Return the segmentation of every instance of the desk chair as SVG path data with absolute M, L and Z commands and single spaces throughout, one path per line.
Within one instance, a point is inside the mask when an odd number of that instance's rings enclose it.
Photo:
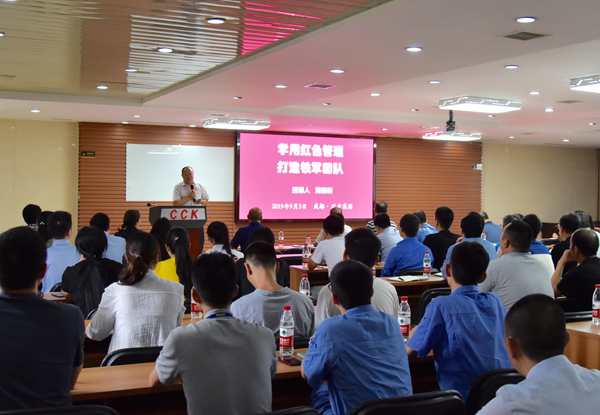
M 296 407 L 275 411 L 263 415 L 318 415 L 318 411 L 312 407 L 308 406 L 298 406 L 300 407 Z
M 421 296 L 415 313 L 413 317 L 411 322 L 413 326 L 418 325 L 425 313 L 427 305 L 435 298 L 439 296 L 448 296 L 451 292 L 451 288 L 447 287 L 441 288 L 434 288 L 426 290 Z
M 584 321 L 591 321 L 592 319 L 592 311 L 574 311 L 570 312 L 564 312 L 565 320 L 566 323 Z
M 474 415 L 484 406 L 495 397 L 498 389 L 504 385 L 520 383 L 525 378 L 514 369 L 498 369 L 483 373 L 473 384 L 465 405 L 465 415 Z
M 419 268 L 417 269 L 407 269 L 400 272 L 399 274 L 398 274 L 394 276 L 418 276 L 423 275 L 423 268 Z M 440 271 L 436 268 L 431 268 L 431 274 L 439 273 Z
M 289 258 L 284 258 L 286 263 L 289 265 L 302 265 L 302 257 L 296 257 L 298 258 L 291 257 L 287 257 Z M 302 248 L 292 248 L 282 252 L 282 254 L 302 254 Z
M 118 412 L 108 406 L 94 405 L 79 405 L 81 406 L 54 407 L 5 411 L 0 411 L 0 415 L 60 415 L 64 414 L 77 415 L 118 415 Z
M 62 284 L 62 282 L 59 282 L 57 283 L 51 287 L 50 292 L 61 292 Z
M 86 319 L 87 320 L 91 320 L 98 310 L 98 308 L 96 308 L 92 310 L 87 314 Z
M 454 390 L 442 390 L 394 398 L 378 399 L 366 402 L 356 407 L 351 413 L 351 415 L 396 415 L 400 414 L 405 415 L 464 415 L 464 404 L 460 393 Z
M 158 346 L 154 347 L 149 347 L 131 348 L 115 350 L 107 355 L 102 361 L 100 365 L 102 367 L 124 365 L 142 363 L 150 363 L 156 361 L 162 349 L 162 346 Z

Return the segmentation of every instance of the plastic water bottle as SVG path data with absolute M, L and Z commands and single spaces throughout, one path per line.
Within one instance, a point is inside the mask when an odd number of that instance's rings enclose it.
M 376 268 L 375 264 L 372 268 L 372 275 L 375 279 L 376 275 Z
M 311 240 L 310 235 L 307 235 L 305 243 L 310 249 L 311 244 Z
M 284 306 L 284 311 L 281 318 L 280 325 L 280 338 L 279 342 L 280 346 L 279 350 L 282 357 L 287 356 L 292 356 L 294 349 L 294 322 L 290 304 Z
M 486 240 L 486 234 L 484 230 L 481 235 L 481 239 Z
M 310 297 L 311 292 L 310 291 L 310 283 L 308 279 L 308 275 L 303 273 L 299 288 L 299 292 L 302 294 L 307 295 L 305 296 Z
M 302 263 L 303 269 L 308 269 L 308 262 L 310 255 L 310 250 L 309 246 L 305 244 L 302 249 Z
M 284 234 L 283 230 L 280 230 L 279 233 L 279 248 L 283 248 L 284 246 Z
M 191 319 L 193 320 L 202 318 L 202 311 L 195 302 L 191 302 Z
M 411 312 L 410 307 L 408 303 L 408 297 L 402 296 L 398 315 L 398 319 L 402 334 L 404 339 L 404 343 L 406 344 L 408 340 L 409 336 L 411 320 Z
M 430 278 L 431 276 L 431 258 L 429 252 L 430 251 L 426 251 L 423 261 L 423 277 Z
M 600 325 L 600 284 L 596 284 L 595 286 L 595 290 L 593 294 L 592 302 L 593 320 L 593 325 Z

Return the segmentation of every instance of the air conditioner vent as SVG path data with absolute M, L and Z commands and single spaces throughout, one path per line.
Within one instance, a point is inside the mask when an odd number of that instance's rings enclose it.
M 531 32 L 523 31 L 518 31 L 520 32 L 516 32 L 506 35 L 502 36 L 510 39 L 522 40 L 524 41 L 534 39 L 536 38 L 548 36 L 549 35 Z
M 324 89 L 329 89 L 335 87 L 338 85 L 319 83 L 313 83 L 311 84 L 310 84 L 303 86 L 307 88 Z

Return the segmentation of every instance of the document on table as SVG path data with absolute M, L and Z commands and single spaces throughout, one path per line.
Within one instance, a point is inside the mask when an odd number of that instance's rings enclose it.
M 406 275 L 408 276 L 401 276 L 389 277 L 388 280 L 403 282 L 426 281 L 430 278 L 420 275 L 422 276 L 410 276 Z

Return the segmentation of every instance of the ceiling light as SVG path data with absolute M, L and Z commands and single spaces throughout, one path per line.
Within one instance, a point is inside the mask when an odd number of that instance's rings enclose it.
M 375 97 L 377 97 L 381 95 L 380 93 L 374 92 L 370 94 L 370 96 Z
M 492 114 L 490 114 L 489 113 L 488 117 L 492 118 L 496 116 Z
M 571 90 L 591 92 L 600 93 L 600 75 L 595 75 L 591 76 L 579 78 L 570 79 L 570 86 Z
M 383 131 L 388 131 L 388 128 L 382 128 Z
M 520 23 L 531 23 L 536 21 L 536 18 L 534 17 L 529 16 L 525 16 L 523 17 L 517 18 L 516 21 Z
M 190 124 L 189 126 L 190 128 L 194 128 L 197 126 L 193 124 Z
M 270 127 L 270 122 L 267 120 L 245 119 L 234 119 L 222 117 L 216 117 L 204 121 L 204 128 L 226 129 L 235 130 L 260 130 L 265 129 Z
M 538 91 L 532 91 L 528 94 L 533 95 L 540 95 L 540 92 Z
M 129 124 L 129 122 L 127 121 L 124 121 L 120 123 L 124 124 Z
M 412 111 L 415 112 L 419 111 L 419 109 L 417 109 L 413 108 Z
M 441 127 L 437 126 L 422 126 L 422 128 L 427 129 L 438 129 Z
M 432 84 L 440 84 L 440 81 L 438 80 L 430 80 L 429 83 Z
M 336 74 L 341 74 L 345 72 L 345 70 L 341 69 L 331 69 L 330 72 Z
M 142 116 L 138 115 L 133 115 L 134 118 L 139 118 Z
M 439 131 L 437 132 L 427 133 L 422 136 L 423 139 L 435 140 L 454 141 L 471 141 L 480 140 L 483 134 L 476 132 L 468 132 L 446 131 Z
M 97 89 L 105 90 L 109 88 L 108 87 L 104 85 L 99 85 L 98 84 Z
M 509 139 L 513 139 L 516 137 L 514 136 L 509 136 Z
M 468 96 L 462 96 L 439 101 L 439 108 L 451 110 L 475 112 L 488 113 L 492 113 L 494 114 L 520 110 L 522 109 L 522 102 L 518 101 L 502 99 Z
M 1 37 L 5 35 L 5 32 L 0 32 L 0 37 Z
M 226 19 L 219 17 L 211 17 L 206 20 L 206 22 L 212 24 L 222 24 L 226 22 Z
M 331 103 L 323 103 L 323 105 L 327 106 L 331 105 Z
M 139 71 L 135 68 L 126 68 L 125 71 L 128 72 L 136 72 Z
M 593 122 L 591 122 L 590 121 L 589 125 L 593 126 L 597 124 Z
M 569 142 L 571 140 L 567 139 L 564 139 L 561 141 L 565 142 Z
M 422 51 L 422 49 L 421 47 L 413 46 L 409 46 L 411 47 L 406 47 L 405 49 L 410 52 L 418 52 Z
M 518 68 L 518 65 L 510 64 L 512 65 L 505 65 L 505 68 L 508 69 L 514 69 Z
M 241 99 L 243 98 L 240 96 L 235 96 L 232 98 L 238 100 Z
M 555 110 L 552 108 L 547 108 L 546 107 L 545 112 L 552 112 Z
M 174 50 L 172 48 L 166 47 L 159 47 L 157 50 L 162 53 L 170 53 Z
M 287 88 L 287 85 L 282 84 L 279 84 L 275 85 L 275 88 L 284 89 L 282 88 Z
M 31 112 L 34 113 L 40 113 L 40 110 L 36 109 L 32 109 Z

